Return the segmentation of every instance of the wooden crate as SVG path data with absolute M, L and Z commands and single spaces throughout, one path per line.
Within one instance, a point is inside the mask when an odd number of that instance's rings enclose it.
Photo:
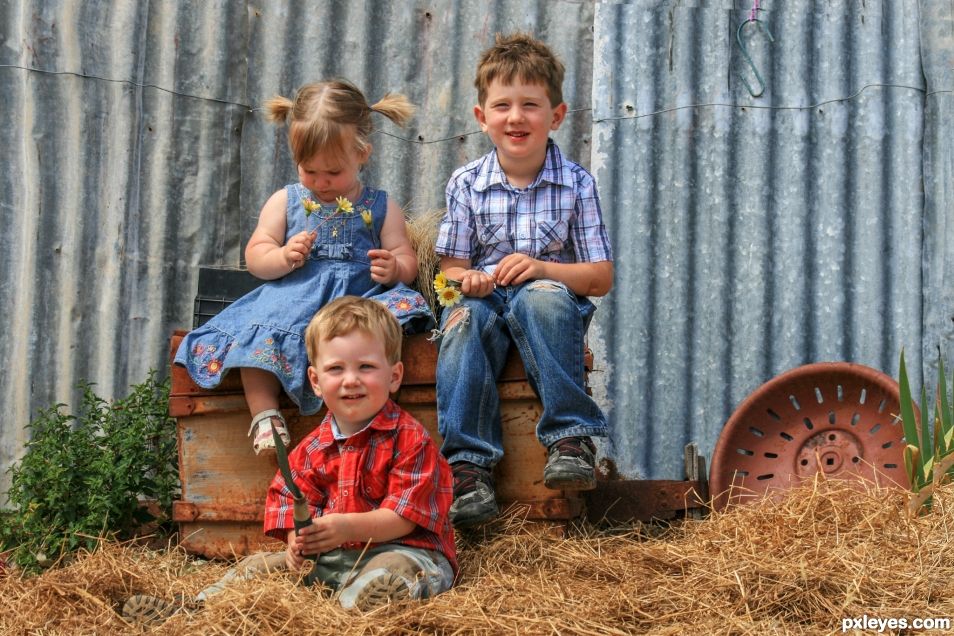
M 176 418 L 182 498 L 173 507 L 173 519 L 179 523 L 181 543 L 186 550 L 212 558 L 231 558 L 263 549 L 282 548 L 263 534 L 263 508 L 267 487 L 278 469 L 275 455 L 255 456 L 248 433 L 250 419 L 238 372 L 229 373 L 214 391 L 197 387 L 183 367 L 171 364 L 170 414 Z M 543 408 L 527 381 L 519 355 L 512 349 L 499 383 L 505 456 L 495 469 L 497 497 L 502 509 L 512 507 L 528 519 L 563 523 L 582 514 L 582 500 L 577 494 L 546 489 L 541 480 L 547 452 L 536 438 L 535 427 Z M 394 398 L 421 422 L 438 442 L 435 390 L 436 345 L 423 334 L 405 338 L 403 353 L 405 372 L 402 387 Z M 286 397 L 281 406 L 295 444 L 318 425 L 323 413 L 304 418 Z M 175 332 L 170 345 L 170 363 L 185 332 Z

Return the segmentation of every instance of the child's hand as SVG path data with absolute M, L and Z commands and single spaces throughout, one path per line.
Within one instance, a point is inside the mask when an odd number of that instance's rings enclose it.
M 351 526 L 347 515 L 333 513 L 312 519 L 312 524 L 298 531 L 298 537 L 302 554 L 306 555 L 313 554 L 321 554 L 340 547 L 344 543 L 353 540 L 350 533 Z
M 296 571 L 300 570 L 304 562 L 304 557 L 301 551 L 301 542 L 295 530 L 289 530 L 287 537 L 287 544 L 285 557 L 286 565 L 291 571 Z
M 391 251 L 384 249 L 372 249 L 367 252 L 371 265 L 371 276 L 372 280 L 378 283 L 388 285 L 392 284 L 397 279 L 398 267 L 398 262 L 394 255 Z
M 287 265 L 291 271 L 300 267 L 304 264 L 311 250 L 317 235 L 316 231 L 309 232 L 303 231 L 291 237 L 282 248 L 282 254 L 285 259 Z
M 474 270 L 466 270 L 461 275 L 460 279 L 461 287 L 461 291 L 465 296 L 476 297 L 484 297 L 493 292 L 495 285 L 493 278 L 488 274 L 482 271 Z
M 513 253 L 504 257 L 498 264 L 494 272 L 494 279 L 497 284 L 502 286 L 515 285 L 545 277 L 544 272 L 544 263 L 525 254 L 519 253 Z

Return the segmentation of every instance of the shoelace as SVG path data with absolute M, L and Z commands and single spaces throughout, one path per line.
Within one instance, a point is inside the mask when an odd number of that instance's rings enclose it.
M 595 447 L 591 441 L 587 438 L 579 437 L 571 437 L 559 440 L 555 442 L 553 447 L 561 456 L 574 457 L 583 457 L 595 454 Z
M 454 476 L 454 496 L 458 497 L 474 490 L 478 482 L 488 484 L 488 476 L 484 470 L 476 466 L 469 465 L 463 466 L 455 466 L 452 468 Z

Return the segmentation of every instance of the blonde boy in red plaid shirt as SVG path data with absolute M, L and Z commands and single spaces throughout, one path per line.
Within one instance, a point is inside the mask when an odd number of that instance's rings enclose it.
M 341 591 L 341 605 L 369 607 L 400 597 L 421 598 L 449 589 L 457 568 L 453 532 L 449 519 L 453 479 L 449 466 L 422 425 L 388 397 L 399 388 L 403 375 L 400 325 L 382 304 L 349 295 L 326 305 L 309 324 L 305 334 L 310 362 L 308 376 L 315 393 L 323 399 L 329 411 L 320 425 L 288 455 L 295 483 L 309 503 L 314 523 L 295 533 L 292 495 L 279 473 L 272 482 L 266 499 L 265 534 L 287 540 L 286 566 L 301 569 L 305 555 L 317 555 L 315 577 Z M 368 544 L 363 567 L 355 569 L 357 559 Z
M 315 561 L 306 581 L 319 581 L 336 590 L 342 607 L 366 610 L 397 600 L 428 598 L 452 587 L 457 571 L 456 551 L 449 513 L 454 486 L 451 469 L 422 425 L 389 398 L 399 387 L 403 376 L 401 327 L 393 315 L 378 301 L 347 295 L 329 303 L 312 319 L 304 335 L 310 361 L 308 376 L 314 392 L 323 399 L 328 411 L 321 423 L 288 454 L 292 478 L 308 503 L 313 523 L 296 532 L 293 514 L 293 497 L 280 473 L 272 481 L 265 500 L 265 534 L 288 542 L 285 552 L 261 553 L 244 558 L 219 581 L 190 600 L 172 602 L 145 595 L 131 597 L 124 606 L 123 616 L 135 622 L 157 624 L 182 609 L 192 609 L 236 579 L 252 577 L 259 572 L 286 568 L 301 572 L 307 557 Z

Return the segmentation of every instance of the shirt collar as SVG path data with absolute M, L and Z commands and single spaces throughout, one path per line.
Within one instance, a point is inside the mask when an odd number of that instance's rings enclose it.
M 321 423 L 318 438 L 318 450 L 321 450 L 336 442 L 351 438 L 370 430 L 384 431 L 396 428 L 400 413 L 400 409 L 390 398 L 373 419 L 364 428 L 348 437 L 341 433 L 332 415 L 327 413 Z
M 573 187 L 573 176 L 571 171 L 564 160 L 562 153 L 552 139 L 548 139 L 546 155 L 542 169 L 527 189 L 535 187 L 543 181 L 556 185 Z M 475 191 L 485 191 L 496 185 L 509 189 L 513 189 L 506 180 L 506 176 L 500 165 L 496 148 L 487 155 L 487 160 L 482 163 L 475 178 L 472 186 Z

